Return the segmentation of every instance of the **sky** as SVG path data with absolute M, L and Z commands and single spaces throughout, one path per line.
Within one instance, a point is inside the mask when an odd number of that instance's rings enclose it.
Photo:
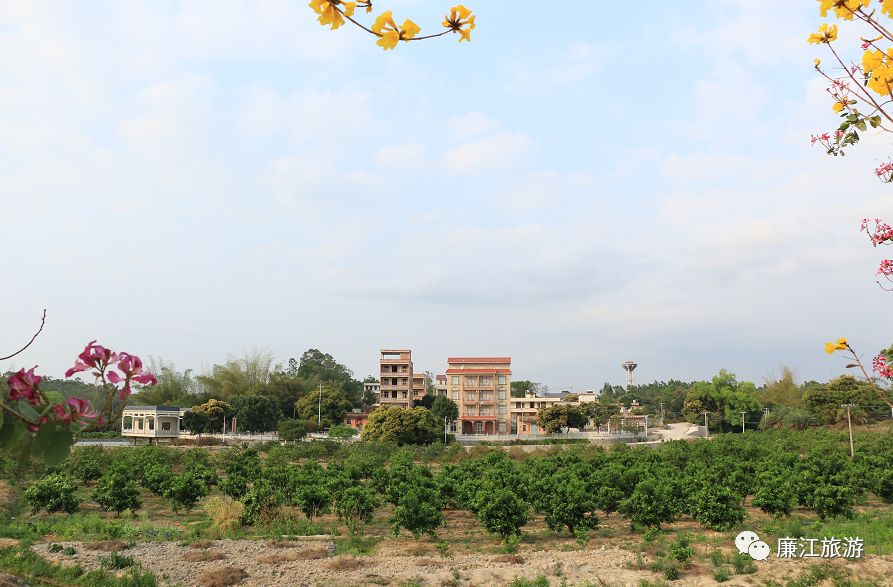
M 823 342 L 844 336 L 868 359 L 890 343 L 892 295 L 875 285 L 875 272 L 886 251 L 873 248 L 859 228 L 862 217 L 893 218 L 893 186 L 880 183 L 871 171 L 893 151 L 886 136 L 869 136 L 846 158 L 831 158 L 809 143 L 810 134 L 837 127 L 825 85 L 812 68 L 814 58 L 831 59 L 805 39 L 822 21 L 816 3 L 747 0 L 574 4 L 548 12 L 540 2 L 479 0 L 469 5 L 478 17 L 471 44 L 450 36 L 383 51 L 359 28 L 323 29 L 304 0 L 156 0 L 65 2 L 0 0 L 0 247 L 2 262 L 0 356 L 28 341 L 46 307 L 47 326 L 32 346 L 0 369 L 39 366 L 37 372 L 60 377 L 89 340 L 198 372 L 257 348 L 284 362 L 312 347 L 331 354 L 361 377 L 377 372 L 379 348 L 411 348 L 416 370 L 444 371 L 449 356 L 512 356 L 513 377 L 577 391 L 626 382 L 621 362 L 637 361 L 636 381 L 708 379 L 723 367 L 758 384 L 790 365 L 800 380 L 827 380 L 844 372 L 844 359 L 824 354 Z M 376 10 L 392 9 L 398 22 L 410 17 L 426 32 L 437 31 L 450 3 L 375 0 Z M 859 44 L 841 28 L 841 44 Z

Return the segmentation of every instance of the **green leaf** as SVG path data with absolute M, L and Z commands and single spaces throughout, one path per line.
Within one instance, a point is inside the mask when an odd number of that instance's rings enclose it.
M 30 422 L 35 424 L 39 421 L 40 415 L 25 399 L 18 399 L 16 406 L 17 411 Z
M 0 451 L 5 452 L 13 456 L 17 456 L 23 444 L 29 443 L 30 437 L 25 425 L 21 420 L 15 417 L 5 417 L 0 428 Z
M 856 368 L 860 365 L 854 364 L 848 364 L 844 367 L 847 368 Z
M 33 450 L 35 456 L 42 459 L 48 466 L 56 466 L 62 463 L 68 455 L 73 441 L 73 435 L 68 429 L 52 424 L 46 424 L 40 428 L 34 439 Z
M 51 405 L 55 405 L 64 403 L 65 397 L 63 393 L 56 391 L 45 391 L 44 394 L 48 400 Z
M 864 121 L 860 121 L 855 125 L 859 130 L 863 131 L 866 131 L 867 127 L 865 121 L 863 120 Z

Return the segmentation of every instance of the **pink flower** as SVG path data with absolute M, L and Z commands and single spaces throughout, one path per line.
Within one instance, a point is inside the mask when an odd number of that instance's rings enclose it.
M 83 419 L 94 419 L 99 416 L 93 409 L 89 401 L 81 398 L 72 397 L 67 399 L 62 405 L 56 405 L 54 408 L 58 420 L 66 423 L 77 422 Z
M 26 399 L 30 405 L 35 405 L 39 402 L 38 387 L 41 377 L 35 374 L 34 370 L 38 367 L 36 366 L 27 371 L 21 369 L 10 377 L 7 382 L 9 390 L 8 401 L 16 401 L 20 399 Z
M 885 355 L 881 354 L 873 358 L 873 370 L 881 376 L 888 379 L 893 379 L 893 367 L 889 364 Z
M 89 343 L 78 357 L 74 366 L 66 371 L 65 376 L 70 377 L 77 372 L 85 371 L 92 368 L 101 370 L 108 365 L 117 361 L 117 354 L 106 348 L 100 345 L 95 344 L 95 340 Z
M 131 382 L 134 382 L 145 385 L 153 385 L 157 384 L 157 380 L 154 375 L 143 369 L 143 363 L 139 357 L 122 351 L 119 356 L 117 366 L 119 370 L 123 372 L 123 377 L 115 371 L 109 371 L 107 375 L 110 381 L 114 384 L 124 381 L 124 385 L 118 397 L 123 400 L 131 394 Z
M 838 130 L 835 131 L 835 138 L 837 139 L 841 138 L 844 134 L 844 132 L 838 129 Z
M 861 48 L 864 50 L 869 48 L 871 44 L 868 42 L 863 42 L 865 43 L 861 44 Z
M 880 265 L 877 273 L 878 275 L 893 276 L 893 260 L 888 259 L 882 261 Z

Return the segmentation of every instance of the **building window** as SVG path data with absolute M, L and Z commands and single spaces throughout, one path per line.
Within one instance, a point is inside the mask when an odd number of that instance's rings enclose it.
M 467 392 L 465 397 L 465 401 L 472 402 L 477 401 L 477 394 L 474 392 Z
M 454 385 L 459 385 L 460 379 L 461 378 L 457 375 L 453 375 L 452 377 L 451 375 L 451 384 Z
M 474 430 L 476 434 L 480 434 L 483 433 L 483 429 L 484 425 L 482 422 L 475 422 L 474 425 Z
M 457 401 L 459 400 L 459 395 L 460 395 L 458 391 L 453 391 L 452 394 L 452 400 Z
M 501 415 L 505 415 L 506 411 L 506 407 L 505 403 L 500 403 L 498 407 L 499 413 Z
M 506 383 L 506 376 L 504 375 L 498 375 L 497 378 L 498 384 L 503 385 L 507 384 Z
M 147 418 L 148 431 L 149 430 L 154 430 L 154 418 Z
M 491 381 L 490 377 L 483 377 L 483 375 L 480 379 L 480 385 L 483 387 L 487 387 L 491 385 Z
M 457 423 L 455 420 L 450 423 L 449 430 L 454 433 L 457 432 Z
M 480 411 L 479 415 L 484 416 L 488 416 L 492 415 L 491 412 L 491 408 L 488 406 L 482 406 L 481 408 L 480 406 Z
M 481 392 L 480 395 L 480 399 L 482 402 L 491 401 L 492 398 L 490 393 L 488 392 Z
M 498 392 L 498 399 L 503 400 L 507 399 L 506 398 L 506 391 L 503 389 Z
M 163 421 L 161 424 L 161 430 L 164 431 L 170 431 L 171 429 L 171 423 L 168 421 Z
M 142 430 L 143 428 L 143 419 L 141 418 L 136 418 L 134 421 L 134 427 L 137 429 Z
M 131 430 L 133 427 L 133 418 L 130 416 L 126 416 L 123 418 L 123 422 L 122 424 L 123 428 L 127 430 Z
M 466 376 L 465 379 L 465 385 L 468 386 L 475 386 L 477 382 L 477 377 L 473 376 Z

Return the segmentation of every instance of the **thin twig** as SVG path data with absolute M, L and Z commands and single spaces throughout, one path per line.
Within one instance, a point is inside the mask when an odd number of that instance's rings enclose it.
M 46 309 L 44 309 L 41 321 L 40 327 L 30 340 L 26 345 L 16 352 L 8 356 L 0 357 L 0 360 L 6 360 L 11 358 L 21 353 L 29 347 L 34 341 L 41 332 L 45 324 L 46 314 Z

